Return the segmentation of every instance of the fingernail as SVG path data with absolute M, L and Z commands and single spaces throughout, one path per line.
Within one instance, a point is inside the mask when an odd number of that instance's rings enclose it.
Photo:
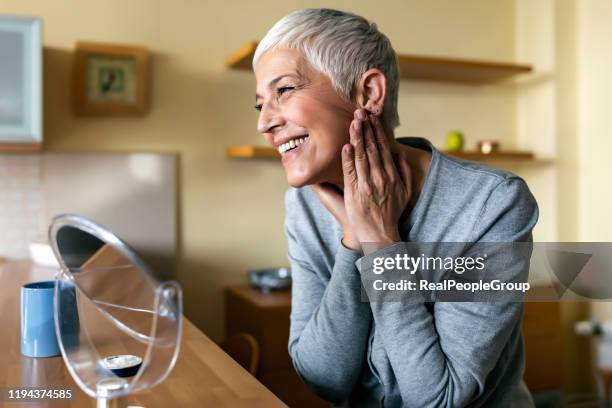
M 358 109 L 356 114 L 357 118 L 361 120 L 365 120 L 366 119 L 366 115 L 363 109 Z
M 356 121 L 354 122 L 355 126 L 355 131 L 359 133 L 360 131 L 361 133 L 362 126 L 362 122 L 360 121 Z
M 348 155 L 350 150 L 350 145 L 346 144 L 347 145 L 344 145 L 342 150 L 343 154 Z

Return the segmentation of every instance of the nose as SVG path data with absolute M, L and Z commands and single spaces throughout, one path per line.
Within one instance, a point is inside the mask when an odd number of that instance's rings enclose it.
M 284 123 L 284 119 L 278 107 L 273 104 L 268 102 L 263 104 L 259 117 L 257 126 L 260 133 L 264 134 L 273 132 L 277 128 L 281 127 Z

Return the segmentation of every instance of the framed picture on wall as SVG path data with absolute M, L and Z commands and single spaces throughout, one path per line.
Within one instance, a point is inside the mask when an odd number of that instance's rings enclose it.
M 73 105 L 75 113 L 82 115 L 131 114 L 142 114 L 147 112 L 149 107 L 149 53 L 145 47 L 85 42 L 79 42 L 76 47 L 73 77 Z
M 2 151 L 8 145 L 36 145 L 42 143 L 42 19 L 34 17 L 0 15 L 0 142 L 3 146 Z

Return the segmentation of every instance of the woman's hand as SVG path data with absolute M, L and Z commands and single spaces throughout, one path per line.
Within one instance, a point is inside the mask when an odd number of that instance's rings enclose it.
M 365 110 L 358 109 L 355 113 L 355 117 L 350 126 L 350 143 L 342 147 L 342 158 L 344 189 L 343 195 L 336 191 L 333 186 L 323 184 L 312 187 L 322 202 L 338 221 L 344 233 L 343 244 L 354 250 L 361 250 L 361 244 L 368 243 L 368 252 L 401 240 L 398 229 L 399 220 L 411 197 L 411 172 L 405 157 L 399 153 L 396 165 L 393 159 L 388 139 L 378 118 L 374 116 L 367 117 Z
M 364 110 L 357 110 L 350 128 L 350 144 L 345 145 L 342 150 L 342 157 L 344 180 L 344 201 L 348 219 L 352 230 L 361 244 L 372 243 L 375 249 L 401 240 L 398 229 L 399 219 L 406 208 L 412 195 L 410 168 L 404 156 L 399 153 L 397 167 L 394 162 L 388 139 L 378 118 L 374 115 L 368 118 Z

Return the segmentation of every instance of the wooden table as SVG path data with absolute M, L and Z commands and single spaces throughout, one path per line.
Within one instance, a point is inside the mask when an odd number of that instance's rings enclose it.
M 280 400 L 226 354 L 212 341 L 185 318 L 183 338 L 179 357 L 177 363 L 168 378 L 161 384 L 152 389 L 129 396 L 127 399 L 130 404 L 147 407 L 285 407 Z M 2 326 L 0 330 L 0 388 L 37 387 L 71 389 L 74 398 L 62 402 L 30 403 L 9 404 L 0 400 L 0 406 L 24 407 L 95 407 L 95 401 L 78 388 L 66 368 L 61 356 L 46 358 L 33 358 L 22 356 L 20 352 L 20 287 L 25 283 L 36 281 L 53 279 L 54 270 L 33 266 L 28 262 L 0 262 L 0 322 Z

